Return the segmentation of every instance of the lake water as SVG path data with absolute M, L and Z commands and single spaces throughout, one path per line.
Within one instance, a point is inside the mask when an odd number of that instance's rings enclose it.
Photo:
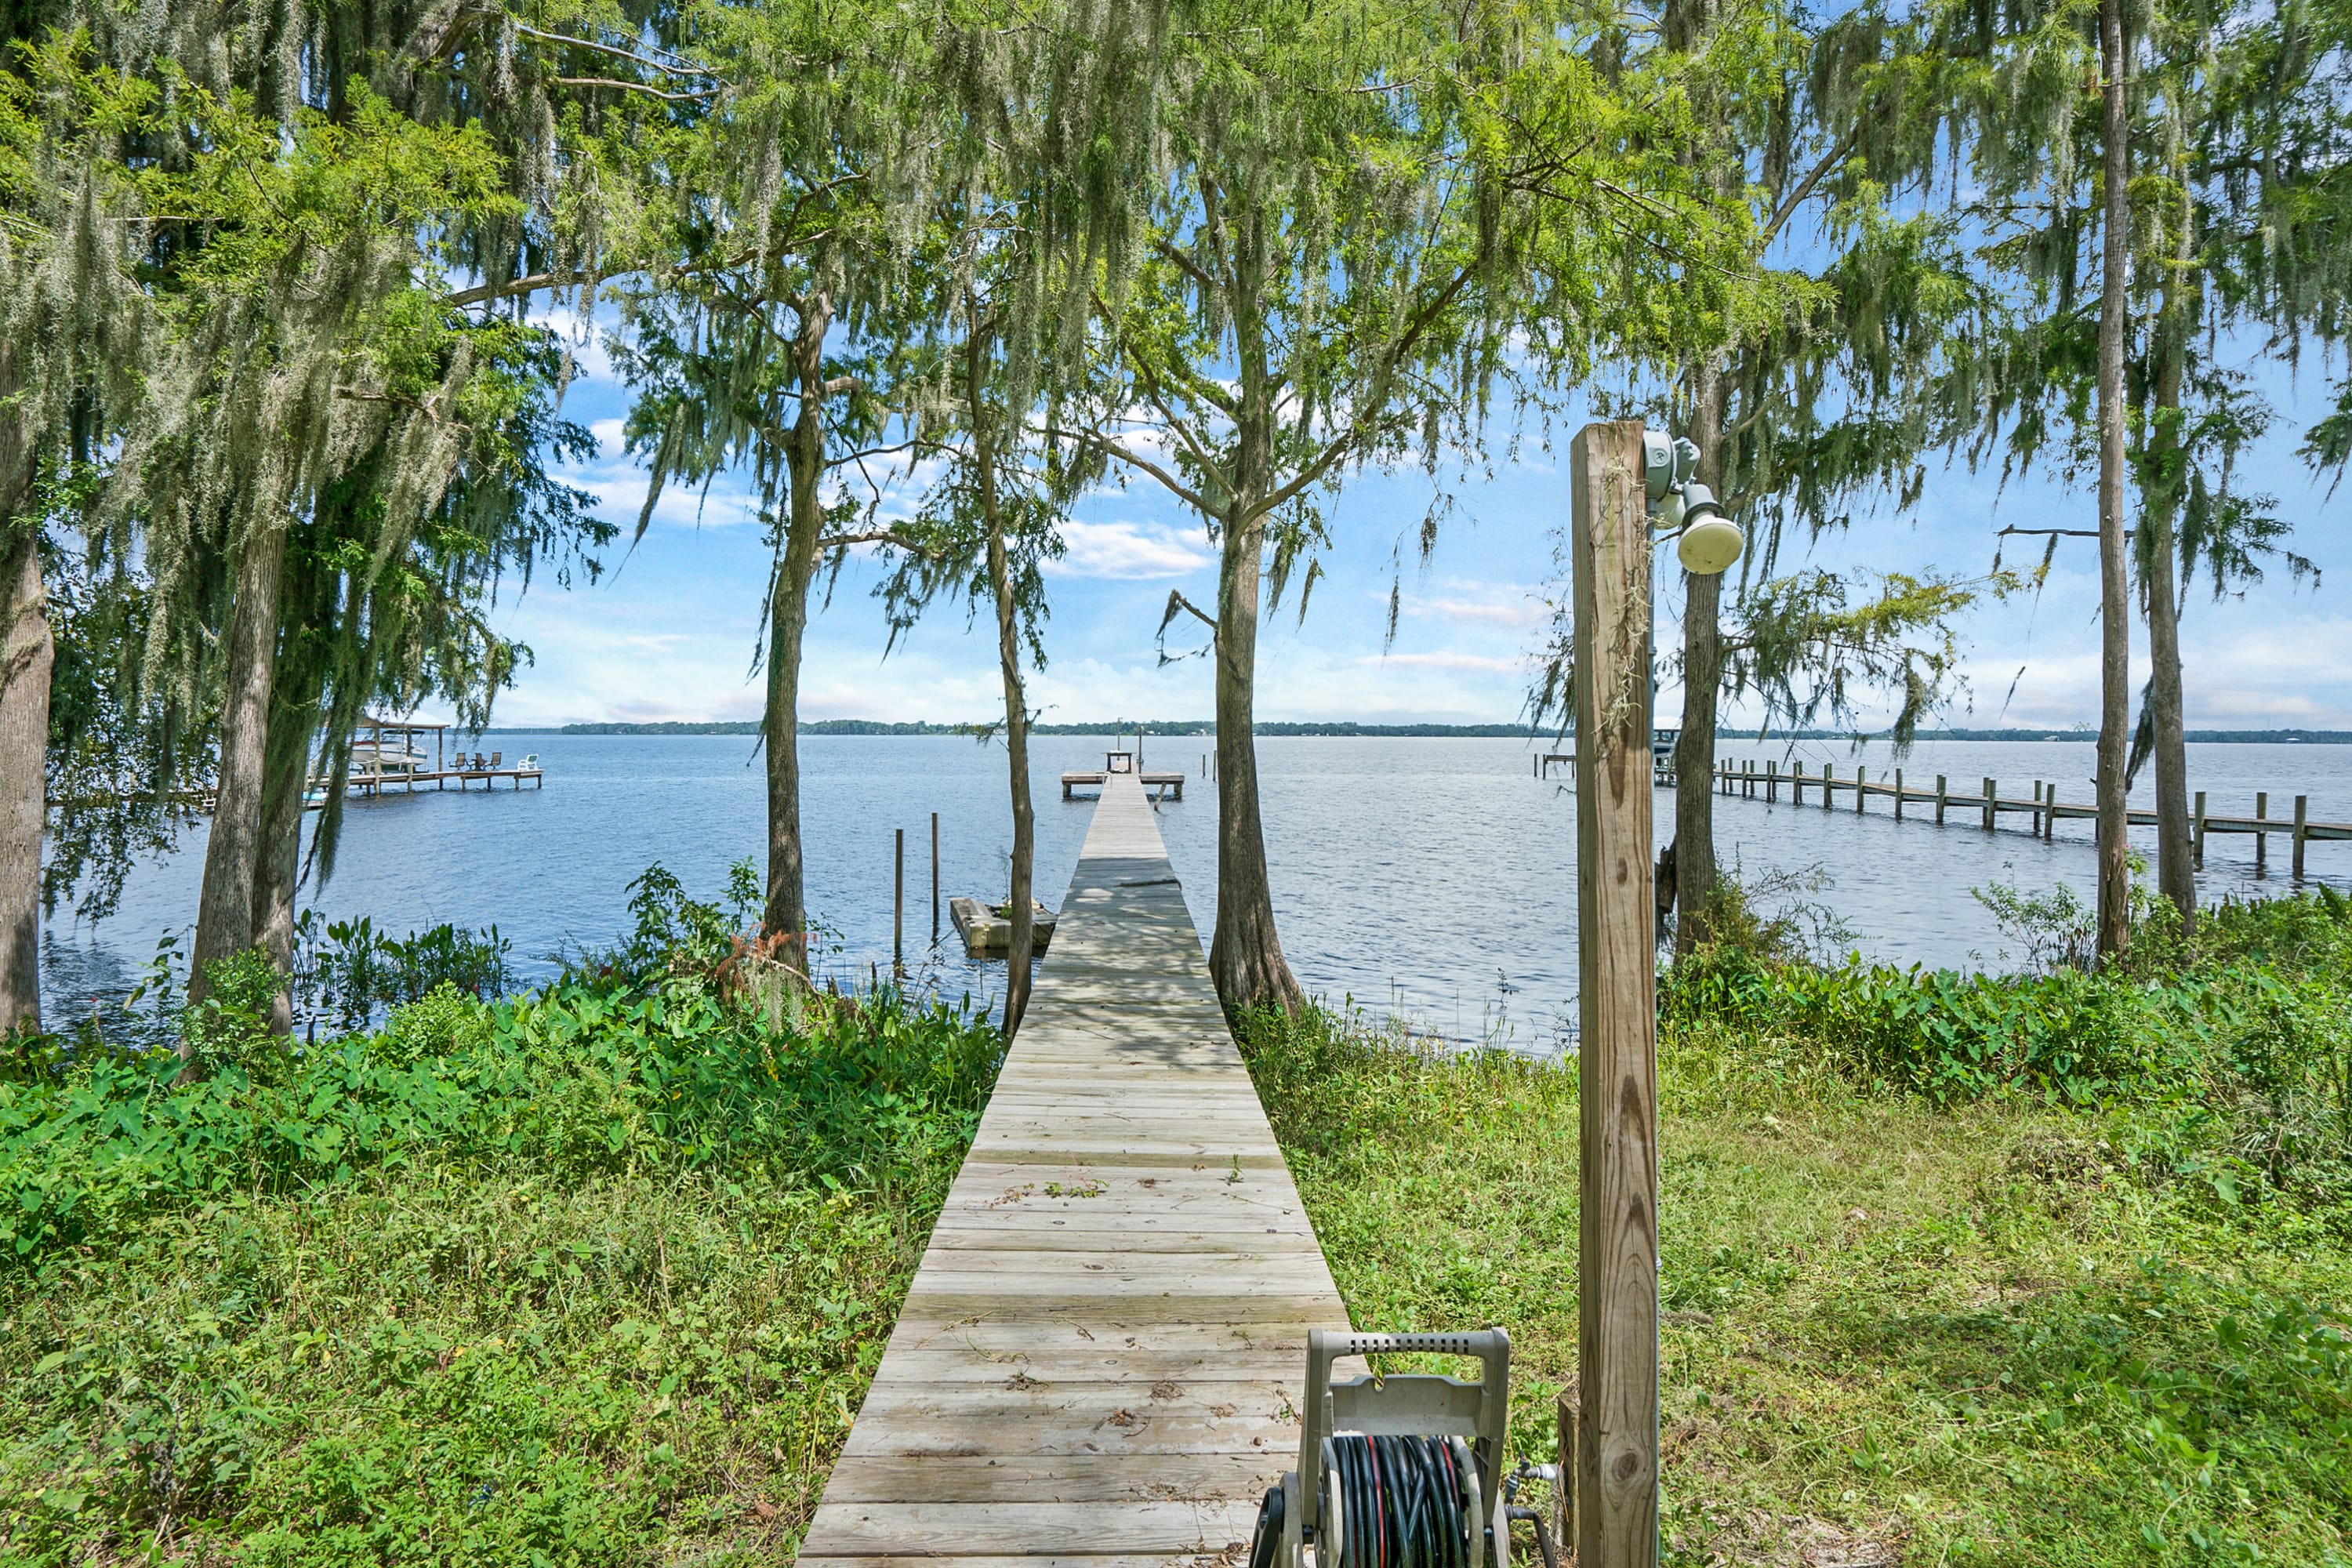
M 1531 776 L 1531 744 L 1518 740 L 1267 738 L 1258 742 L 1270 874 L 1287 957 L 1308 991 L 1410 1016 L 1454 1038 L 1500 1038 L 1538 1051 L 1556 1044 L 1573 1005 L 1576 963 L 1573 791 Z M 491 738 L 510 754 L 536 749 L 547 772 L 544 789 L 427 793 L 350 803 L 336 878 L 310 901 L 331 919 L 370 914 L 380 930 L 498 924 L 529 980 L 552 973 L 560 952 L 606 943 L 626 926 L 626 885 L 650 864 L 663 864 L 698 896 L 718 899 L 730 864 L 762 845 L 763 779 L 752 738 L 508 735 Z M 845 976 L 890 963 L 893 829 L 907 830 L 907 937 L 910 967 L 951 994 L 1001 991 L 1001 967 L 967 964 L 942 910 L 940 946 L 931 946 L 929 818 L 940 815 L 941 895 L 1003 895 L 1011 845 L 1003 750 L 952 737 L 811 736 L 803 741 L 808 898 L 815 917 L 840 934 L 827 963 Z M 1806 806 L 1717 797 L 1718 853 L 1748 878 L 1818 868 L 1826 884 L 1809 896 L 1842 918 L 1864 954 L 1906 964 L 2000 965 L 2004 939 L 1969 889 L 2004 880 L 2029 889 L 2094 887 L 2089 822 L 2063 822 L 2053 844 L 2032 838 L 2020 816 L 1989 836 L 1957 801 L 1948 827 L 1916 806 L 1898 824 L 1877 799 L 1865 815 L 1821 809 L 1816 793 Z M 61 910 L 43 938 L 46 1001 L 54 1019 L 130 989 L 161 932 L 192 924 L 203 858 L 201 826 L 175 852 L 133 875 L 116 916 L 93 927 Z M 2352 747 L 2288 744 L 2191 745 L 2190 780 L 2216 814 L 2251 814 L 2257 789 L 2283 818 L 2302 793 L 2314 820 L 2352 821 Z M 1901 762 L 1910 783 L 1948 774 L 1955 795 L 1976 794 L 1990 773 L 2006 797 L 2031 797 L 2032 780 L 2053 781 L 2062 802 L 2089 802 L 2094 746 L 2087 741 L 1924 743 Z M 1188 773 L 1187 799 L 1160 808 L 1160 829 L 1205 944 L 1214 917 L 1215 791 L 1199 773 L 1207 737 L 1146 739 L 1146 766 Z M 1059 799 L 1059 773 L 1101 766 L 1104 738 L 1055 736 L 1036 739 L 1038 895 L 1051 907 L 1068 881 L 1093 806 Z M 2213 837 L 2201 885 L 2206 898 L 2286 888 L 2289 846 L 2284 832 L 2270 844 L 2270 879 L 2255 882 L 2252 837 Z M 1769 748 L 1725 742 L 1721 756 L 1790 761 L 1889 776 L 1891 753 L 1819 742 Z M 2316 842 L 2307 847 L 2310 872 L 2337 888 L 2352 887 L 2352 842 Z M 2152 803 L 2152 780 L 2144 773 L 2134 804 Z

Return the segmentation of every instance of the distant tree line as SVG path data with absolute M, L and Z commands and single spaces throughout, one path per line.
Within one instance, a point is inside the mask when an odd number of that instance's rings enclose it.
M 1449 482 L 1548 440 L 1569 401 L 1686 430 L 1755 542 L 1741 577 L 1685 582 L 1677 890 L 1695 941 L 1714 873 L 1708 773 L 1724 695 L 1758 698 L 1784 729 L 1847 720 L 1864 691 L 1891 692 L 1907 741 L 1956 682 L 1955 616 L 2032 572 L 1832 574 L 1801 555 L 1874 498 L 1916 500 L 1933 454 L 2100 476 L 2092 534 L 2103 549 L 2102 866 L 2120 874 L 2130 584 L 2157 660 L 2144 707 L 2164 825 L 2158 876 L 2185 910 L 2179 625 L 2191 581 L 2230 593 L 2272 561 L 2304 565 L 2233 460 L 2273 419 L 2227 351 L 2243 342 L 2336 365 L 2347 283 L 2347 0 L 2043 0 L 1805 10 L 1792 4 L 1211 0 L 884 0 L 880 3 L 337 0 L 260 8 L 231 0 L 31 0 L 0 20 L 0 1030 L 37 1024 L 38 921 L 63 897 L 102 914 L 130 866 L 212 805 L 189 981 L 253 948 L 285 973 L 298 889 L 331 875 L 355 721 L 435 698 L 478 728 L 531 652 L 493 630 L 493 605 L 541 574 L 593 580 L 617 532 L 560 473 L 596 446 L 562 411 L 575 332 L 599 331 L 633 398 L 624 439 L 650 479 L 635 537 L 665 499 L 747 475 L 772 551 L 756 662 L 765 686 L 764 951 L 806 978 L 797 712 L 807 625 L 853 554 L 876 555 L 890 641 L 932 610 L 960 610 L 993 629 L 1013 820 L 1012 1027 L 1026 998 L 1031 849 L 1028 677 L 1047 658 L 1047 573 L 1080 496 L 1138 484 L 1192 512 L 1218 552 L 1213 601 L 1170 595 L 1160 653 L 1211 661 L 1220 801 L 1213 978 L 1229 1007 L 1296 1005 L 1266 878 L 1254 736 L 1259 626 L 1287 605 L 1302 616 L 1334 551 L 1387 554 L 1393 633 L 1407 556 L 1425 562 L 1454 511 Z M 1404 537 L 1375 537 L 1339 504 L 1352 479 L 1416 468 L 1436 499 Z M 2352 451 L 2351 380 L 2305 455 L 2338 472 Z M 1555 654 L 1534 707 L 1555 710 L 1570 672 Z

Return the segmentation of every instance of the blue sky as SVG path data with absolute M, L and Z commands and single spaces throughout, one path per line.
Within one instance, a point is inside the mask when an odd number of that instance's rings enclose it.
M 1507 722 L 1519 716 L 1548 623 L 1571 420 L 1556 430 L 1557 455 L 1528 440 L 1515 465 L 1452 481 L 1459 503 L 1425 568 L 1412 545 L 1433 481 L 1423 473 L 1353 475 L 1327 510 L 1336 542 L 1303 625 L 1287 604 L 1262 637 L 1257 714 L 1265 721 Z M 501 602 L 499 623 L 536 655 L 497 710 L 499 724 L 534 726 L 574 721 L 757 719 L 762 689 L 752 669 L 768 559 L 746 486 L 721 482 L 706 499 L 667 490 L 644 542 L 598 584 L 559 589 L 549 576 Z M 2298 521 L 2297 544 L 2327 575 L 2316 593 L 2277 569 L 2239 598 L 2216 603 L 2200 584 L 2183 619 L 2188 712 L 2191 727 L 2352 727 L 2352 545 L 2344 524 L 2352 488 L 2331 502 L 2293 454 L 2327 394 L 2321 367 L 2307 361 L 2298 381 L 2279 365 L 2255 368 L 2282 416 L 2263 452 L 2242 472 Z M 1214 599 L 1213 552 L 1197 521 L 1148 483 L 1091 496 L 1071 520 L 1068 554 L 1052 576 L 1047 668 L 1034 679 L 1034 698 L 1049 721 L 1209 716 L 1209 669 L 1199 658 L 1159 667 L 1153 635 L 1171 587 L 1205 605 Z M 943 605 L 889 656 L 870 563 L 850 564 L 811 627 L 802 686 L 803 719 L 986 720 L 1000 709 L 992 629 Z M 2095 547 L 2069 541 L 2040 595 L 1979 607 L 1960 627 L 1971 689 L 1949 712 L 1953 724 L 2063 727 L 2096 718 Z M 1811 557 L 1833 569 L 1982 572 L 1990 563 L 1999 526 L 2094 526 L 2092 493 L 2034 478 L 2010 482 L 1957 468 L 1932 475 L 1920 505 L 1907 512 L 1882 504 Z M 646 476 L 619 447 L 627 395 L 592 342 L 565 407 L 603 439 L 604 457 L 566 475 L 601 498 L 603 514 L 626 531 L 638 515 Z M 1383 646 L 1393 559 L 1404 559 L 1402 610 L 1393 645 Z M 1671 642 L 1677 595 L 1662 582 L 1660 642 Z M 2010 564 L 2032 565 L 2039 551 L 2012 547 Z

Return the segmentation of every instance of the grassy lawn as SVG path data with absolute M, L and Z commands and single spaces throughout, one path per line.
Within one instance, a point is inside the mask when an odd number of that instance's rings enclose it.
M 795 1026 L 781 1026 L 691 973 L 628 980 L 607 973 L 490 1005 L 446 990 L 395 1015 L 390 1027 L 298 1052 L 220 1016 L 203 1022 L 206 1075 L 176 1084 L 177 1059 L 20 1047 L 0 1073 L 0 1562 L 482 1564 L 754 1563 L 788 1560 L 814 1507 L 982 1104 L 1002 1046 L 985 1024 L 882 998 L 811 1005 Z
M 2178 1030 L 2180 978 L 2125 980 L 2117 1038 L 2177 1076 L 2070 1102 L 2066 1083 L 2012 1054 L 1982 1093 L 1940 1099 L 1889 1082 L 1886 1031 L 1828 1026 L 1802 1005 L 1675 1019 L 1661 1042 L 1664 1522 L 1671 1561 L 1940 1564 L 2352 1563 L 2352 1205 L 2344 1202 L 2344 976 L 2338 945 L 2318 954 L 2233 954 L 2194 1006 L 2208 1026 L 2187 1067 L 2140 1031 Z M 1552 1399 L 1576 1365 L 1577 1127 L 1574 1070 L 1494 1054 L 1441 1058 L 1400 1036 L 1322 1014 L 1292 1025 L 1260 1018 L 1246 1033 L 1255 1073 L 1357 1325 L 1397 1331 L 1505 1324 L 1515 1338 L 1515 1436 L 1522 1451 L 1550 1458 Z M 2290 989 L 2308 1073 L 2284 1082 L 2261 984 Z

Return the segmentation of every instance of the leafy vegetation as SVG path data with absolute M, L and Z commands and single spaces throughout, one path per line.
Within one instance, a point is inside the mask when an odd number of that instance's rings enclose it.
M 2122 1563 L 2352 1563 L 2352 908 L 2333 898 L 2226 906 L 2200 919 L 2194 951 L 2157 931 L 2134 945 L 2136 971 L 1975 979 L 1800 962 L 1716 947 L 1677 966 L 1665 989 L 1660 1054 L 1664 1516 L 1669 1561 Z M 1575 1068 L 1491 1052 L 1450 1055 L 1359 1018 L 1253 1016 L 1244 1033 L 1254 1072 L 1356 1323 L 1389 1331 L 1506 1324 L 1517 1352 L 1515 1437 L 1523 1453 L 1549 1458 L 1552 1397 L 1575 1373 L 1578 1121 Z
M 769 1560 L 790 1548 L 816 1500 L 992 1079 L 1001 1044 L 984 1021 L 893 994 L 803 1000 L 785 1019 L 730 998 L 719 912 L 649 876 L 636 939 L 535 995 L 486 1003 L 445 984 L 373 1031 L 307 1047 L 267 1031 L 276 973 L 256 953 L 216 964 L 206 1001 L 181 1018 L 198 1071 L 168 1049 L 138 1054 L 24 1044 L 0 1079 L 0 1558 L 26 1563 L 220 1556 L 255 1563 L 638 1563 L 690 1552 L 705 1562 Z

